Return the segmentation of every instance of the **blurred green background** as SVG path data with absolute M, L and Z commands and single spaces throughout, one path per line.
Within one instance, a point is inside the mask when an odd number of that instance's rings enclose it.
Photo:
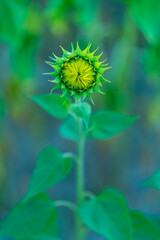
M 57 132 L 60 121 L 54 119 L 29 100 L 28 96 L 32 94 L 49 93 L 52 87 L 52 83 L 48 82 L 48 76 L 41 74 L 53 70 L 44 63 L 53 52 L 58 56 L 62 55 L 60 45 L 69 50 L 72 42 L 78 41 L 81 48 L 85 47 L 91 41 L 93 49 L 99 47 L 98 53 L 103 52 L 102 60 L 107 57 L 112 68 L 105 73 L 105 77 L 110 80 L 112 84 L 104 84 L 103 91 L 105 95 L 95 94 L 93 98 L 96 105 L 92 107 L 93 111 L 100 109 L 109 109 L 131 115 L 140 115 L 140 119 L 129 129 L 108 141 L 89 140 L 86 145 L 85 171 L 86 177 L 86 189 L 97 193 L 106 186 L 114 186 L 125 193 L 129 202 L 129 206 L 134 209 L 141 209 L 148 213 L 155 214 L 160 213 L 160 195 L 154 190 L 143 189 L 138 185 L 160 167 L 160 152 L 159 148 L 160 142 L 160 0 L 49 0 L 0 0 L 0 218 L 4 217 L 8 211 L 26 192 L 31 174 L 33 170 L 36 158 L 41 149 L 47 145 L 55 145 L 62 151 L 75 151 L 75 144 L 62 139 Z M 75 200 L 74 169 L 65 181 L 54 186 L 50 191 L 55 199 Z M 63 209 L 60 213 L 64 239 L 72 239 L 72 217 L 68 210 Z M 89 238 L 101 240 L 94 233 Z

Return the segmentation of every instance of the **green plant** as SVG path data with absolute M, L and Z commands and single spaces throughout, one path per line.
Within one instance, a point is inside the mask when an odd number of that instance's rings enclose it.
M 132 239 L 139 240 L 143 238 L 158 240 L 160 236 L 160 232 L 157 226 L 146 216 L 142 213 L 135 211 L 130 212 L 124 195 L 117 190 L 109 187 L 105 189 L 97 195 L 86 191 L 84 183 L 84 152 L 85 142 L 87 139 L 94 138 L 101 140 L 111 138 L 127 128 L 139 117 L 133 117 L 118 113 L 104 110 L 96 112 L 92 114 L 90 104 L 81 99 L 89 96 L 91 100 L 91 93 L 99 91 L 99 85 L 104 79 L 101 75 L 104 71 L 103 67 L 98 61 L 99 57 L 95 57 L 89 50 L 89 46 L 82 52 L 77 44 L 77 49 L 70 52 L 63 50 L 63 54 L 62 58 L 55 57 L 55 64 L 50 61 L 50 64 L 56 71 L 50 74 L 55 77 L 56 87 L 61 88 L 66 95 L 52 94 L 33 96 L 29 97 L 52 116 L 59 119 L 64 119 L 59 129 L 61 136 L 69 140 L 77 142 L 77 153 L 61 153 L 56 147 L 50 146 L 46 147 L 40 152 L 34 172 L 26 195 L 11 211 L 8 215 L 1 223 L 0 236 L 7 237 L 11 237 L 18 240 L 52 240 L 59 240 L 57 230 L 58 226 L 57 217 L 57 208 L 63 206 L 68 207 L 74 213 L 76 226 L 75 239 L 80 240 L 84 239 L 89 229 L 96 232 L 110 240 L 128 240 Z M 65 178 L 72 168 L 74 162 L 76 165 L 76 191 L 77 199 L 76 203 L 70 202 L 64 200 L 54 201 L 46 194 L 46 190 L 52 185 L 60 181 Z M 75 102 L 72 102 L 70 95 L 73 95 Z M 69 76 L 71 76 L 71 84 L 70 81 Z

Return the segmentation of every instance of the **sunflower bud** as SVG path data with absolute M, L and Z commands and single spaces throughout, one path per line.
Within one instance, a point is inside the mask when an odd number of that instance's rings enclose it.
M 108 63 L 104 65 L 104 61 L 99 63 L 99 59 L 102 54 L 98 56 L 93 56 L 96 51 L 90 52 L 91 43 L 87 48 L 82 51 L 78 44 L 75 50 L 72 44 L 72 52 L 67 51 L 62 48 L 63 54 L 61 58 L 57 57 L 54 53 L 54 58 L 50 58 L 55 62 L 47 62 L 50 66 L 54 68 L 55 71 L 48 74 L 53 76 L 55 79 L 50 81 L 55 83 L 55 85 L 52 90 L 52 91 L 56 89 L 61 89 L 64 95 L 69 95 L 75 97 L 76 99 L 81 98 L 89 97 L 92 101 L 91 94 L 94 92 L 98 92 L 102 93 L 98 87 L 101 86 L 101 82 L 105 81 L 110 82 L 102 76 L 103 72 L 111 67 L 107 67 Z

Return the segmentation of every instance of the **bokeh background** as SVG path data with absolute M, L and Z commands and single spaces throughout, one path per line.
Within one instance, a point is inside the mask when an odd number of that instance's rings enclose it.
M 126 131 L 109 140 L 104 141 L 90 140 L 86 143 L 85 160 L 85 175 L 86 189 L 97 193 L 105 187 L 110 186 L 116 187 L 124 193 L 128 199 L 130 208 L 139 209 L 150 214 L 160 214 L 160 194 L 154 190 L 140 188 L 140 183 L 153 173 L 160 165 L 160 31 L 160 0 L 48 0 L 0 0 L 0 218 L 3 218 L 12 206 L 23 197 L 26 192 L 35 163 L 38 154 L 42 148 L 48 145 L 54 145 L 62 151 L 75 151 L 75 143 L 62 139 L 58 133 L 60 121 L 53 118 L 46 113 L 28 98 L 29 95 L 45 93 L 49 93 L 52 87 L 52 83 L 48 82 L 48 76 L 41 74 L 52 70 L 45 62 L 52 53 L 61 56 L 60 45 L 69 51 L 71 41 L 75 44 L 77 40 L 81 48 L 86 47 L 91 41 L 93 49 L 99 47 L 98 53 L 104 52 L 102 59 L 108 58 L 112 68 L 105 73 L 106 78 L 111 80 L 112 84 L 104 84 L 103 91 L 105 95 L 95 94 L 93 97 L 96 104 L 91 110 L 106 109 L 117 111 L 130 115 L 139 115 L 140 119 Z M 48 192 L 56 199 L 75 200 L 75 175 L 73 170 L 67 179 L 51 188 Z M 72 227 L 73 223 L 72 213 L 65 209 L 60 209 L 61 227 L 61 236 L 66 240 L 73 239 Z M 104 239 L 91 232 L 88 239 L 97 240 Z

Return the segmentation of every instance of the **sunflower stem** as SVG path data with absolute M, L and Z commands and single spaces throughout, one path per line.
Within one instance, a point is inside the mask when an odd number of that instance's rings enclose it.
M 77 150 L 77 163 L 76 180 L 76 188 L 77 206 L 83 200 L 84 196 L 84 153 L 85 137 L 82 132 L 82 119 L 78 117 L 77 116 L 78 133 Z M 81 231 L 83 227 L 81 222 L 78 216 L 76 216 L 76 239 L 78 240 L 82 240 L 83 238 Z
M 76 205 L 73 203 L 69 201 L 63 200 L 58 200 L 54 202 L 55 206 L 58 207 L 66 207 L 72 211 L 75 212 L 76 210 Z

